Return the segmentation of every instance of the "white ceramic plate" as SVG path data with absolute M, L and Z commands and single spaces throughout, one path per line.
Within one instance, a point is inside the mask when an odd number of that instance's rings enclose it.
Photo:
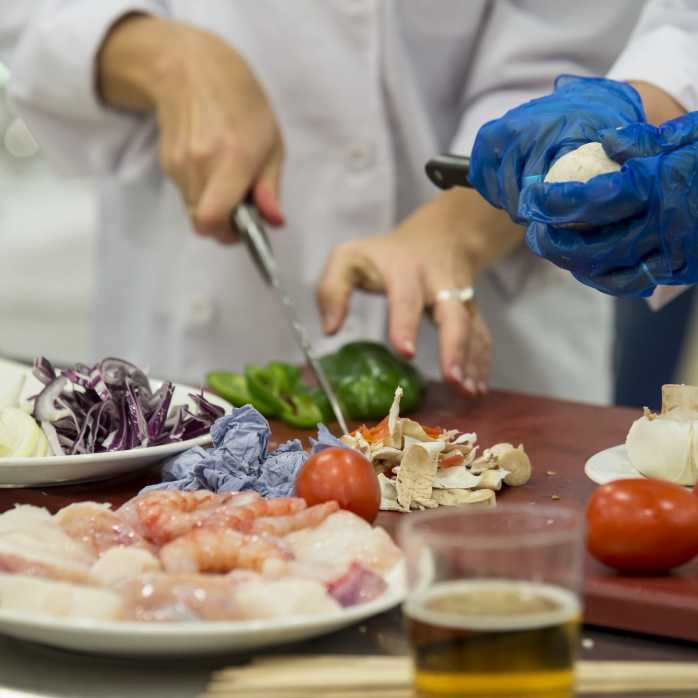
M 593 481 L 602 485 L 616 480 L 632 478 L 645 478 L 642 474 L 632 466 L 628 457 L 625 444 L 621 444 L 597 453 L 588 460 L 585 466 L 585 474 Z
M 6 610 L 0 610 L 0 633 L 14 637 L 60 648 L 88 653 L 135 657 L 166 655 L 188 656 L 245 651 L 307 639 L 332 632 L 388 610 L 402 602 L 405 596 L 404 563 L 398 563 L 386 577 L 389 587 L 382 596 L 368 603 L 322 615 L 309 615 L 270 620 L 170 623 L 102 622 L 37 617 Z
M 51 486 L 107 479 L 143 468 L 197 445 L 204 446 L 210 444 L 210 435 L 203 436 L 176 443 L 144 448 L 131 449 L 126 451 L 68 456 L 51 456 L 32 458 L 0 458 L 0 487 Z M 37 393 L 41 386 L 26 366 L 0 361 L 0 385 L 7 383 L 26 373 L 27 377 L 22 393 L 22 399 Z M 198 388 L 175 384 L 172 404 L 189 404 L 188 393 L 198 393 Z M 231 407 L 229 403 L 208 391 L 205 398 L 229 411 Z M 162 383 L 154 379 L 150 382 L 156 390 Z

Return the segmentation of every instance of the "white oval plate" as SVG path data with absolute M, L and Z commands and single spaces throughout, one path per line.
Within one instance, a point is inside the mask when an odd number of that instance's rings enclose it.
M 635 479 L 644 477 L 630 462 L 627 453 L 625 444 L 621 444 L 607 449 L 596 454 L 589 459 L 585 466 L 585 474 L 593 481 L 602 485 L 616 480 L 632 478 Z
M 400 562 L 387 575 L 388 588 L 382 596 L 368 603 L 326 614 L 298 616 L 281 619 L 242 621 L 156 623 L 84 621 L 31 616 L 25 613 L 0 610 L 0 632 L 13 637 L 55 647 L 88 653 L 135 657 L 166 655 L 188 656 L 245 651 L 307 639 L 332 632 L 388 610 L 402 602 L 405 596 L 404 563 Z
M 38 486 L 53 486 L 107 479 L 143 468 L 195 446 L 205 446 L 211 443 L 210 434 L 177 443 L 123 451 L 67 456 L 50 456 L 31 458 L 0 458 L 0 488 L 12 488 Z M 27 373 L 27 380 L 22 391 L 22 399 L 37 393 L 42 385 L 31 375 L 31 371 L 24 366 L 3 361 L 0 365 L 0 382 Z M 190 404 L 188 393 L 196 393 L 200 390 L 190 386 L 175 384 L 172 404 Z M 232 407 L 229 403 L 216 395 L 206 392 L 206 398 L 229 412 Z M 153 379 L 151 383 L 156 390 L 163 382 Z

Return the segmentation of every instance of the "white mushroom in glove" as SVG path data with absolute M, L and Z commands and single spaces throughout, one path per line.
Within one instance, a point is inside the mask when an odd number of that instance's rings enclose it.
M 565 154 L 555 161 L 548 171 L 545 177 L 545 183 L 558 183 L 570 181 L 586 182 L 596 176 L 621 170 L 621 165 L 608 157 L 601 143 L 591 142 L 585 144 L 574 150 Z

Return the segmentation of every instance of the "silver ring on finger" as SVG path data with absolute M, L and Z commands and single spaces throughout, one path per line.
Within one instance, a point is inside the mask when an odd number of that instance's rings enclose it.
M 471 301 L 474 297 L 474 290 L 472 286 L 465 287 L 459 288 L 442 289 L 437 292 L 435 298 L 435 303 L 454 300 L 464 303 Z

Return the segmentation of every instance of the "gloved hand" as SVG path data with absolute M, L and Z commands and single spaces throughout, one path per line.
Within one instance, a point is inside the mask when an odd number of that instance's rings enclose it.
M 609 157 L 624 164 L 620 171 L 591 179 L 586 183 L 532 184 L 522 191 L 519 214 L 522 218 L 531 221 L 527 236 L 527 244 L 537 254 L 570 271 L 583 283 L 613 295 L 648 296 L 656 286 L 698 283 L 698 111 L 656 127 L 646 124 L 635 124 L 619 130 L 613 129 L 600 133 L 599 137 Z
M 601 78 L 588 78 L 562 75 L 556 79 L 554 93 L 522 105 L 506 113 L 503 117 L 486 123 L 479 131 L 472 151 L 469 178 L 473 186 L 494 206 L 506 209 L 515 222 L 524 222 L 519 216 L 519 194 L 524 185 L 542 179 L 555 159 L 589 141 L 598 141 L 600 131 L 646 120 L 640 96 L 630 85 Z

